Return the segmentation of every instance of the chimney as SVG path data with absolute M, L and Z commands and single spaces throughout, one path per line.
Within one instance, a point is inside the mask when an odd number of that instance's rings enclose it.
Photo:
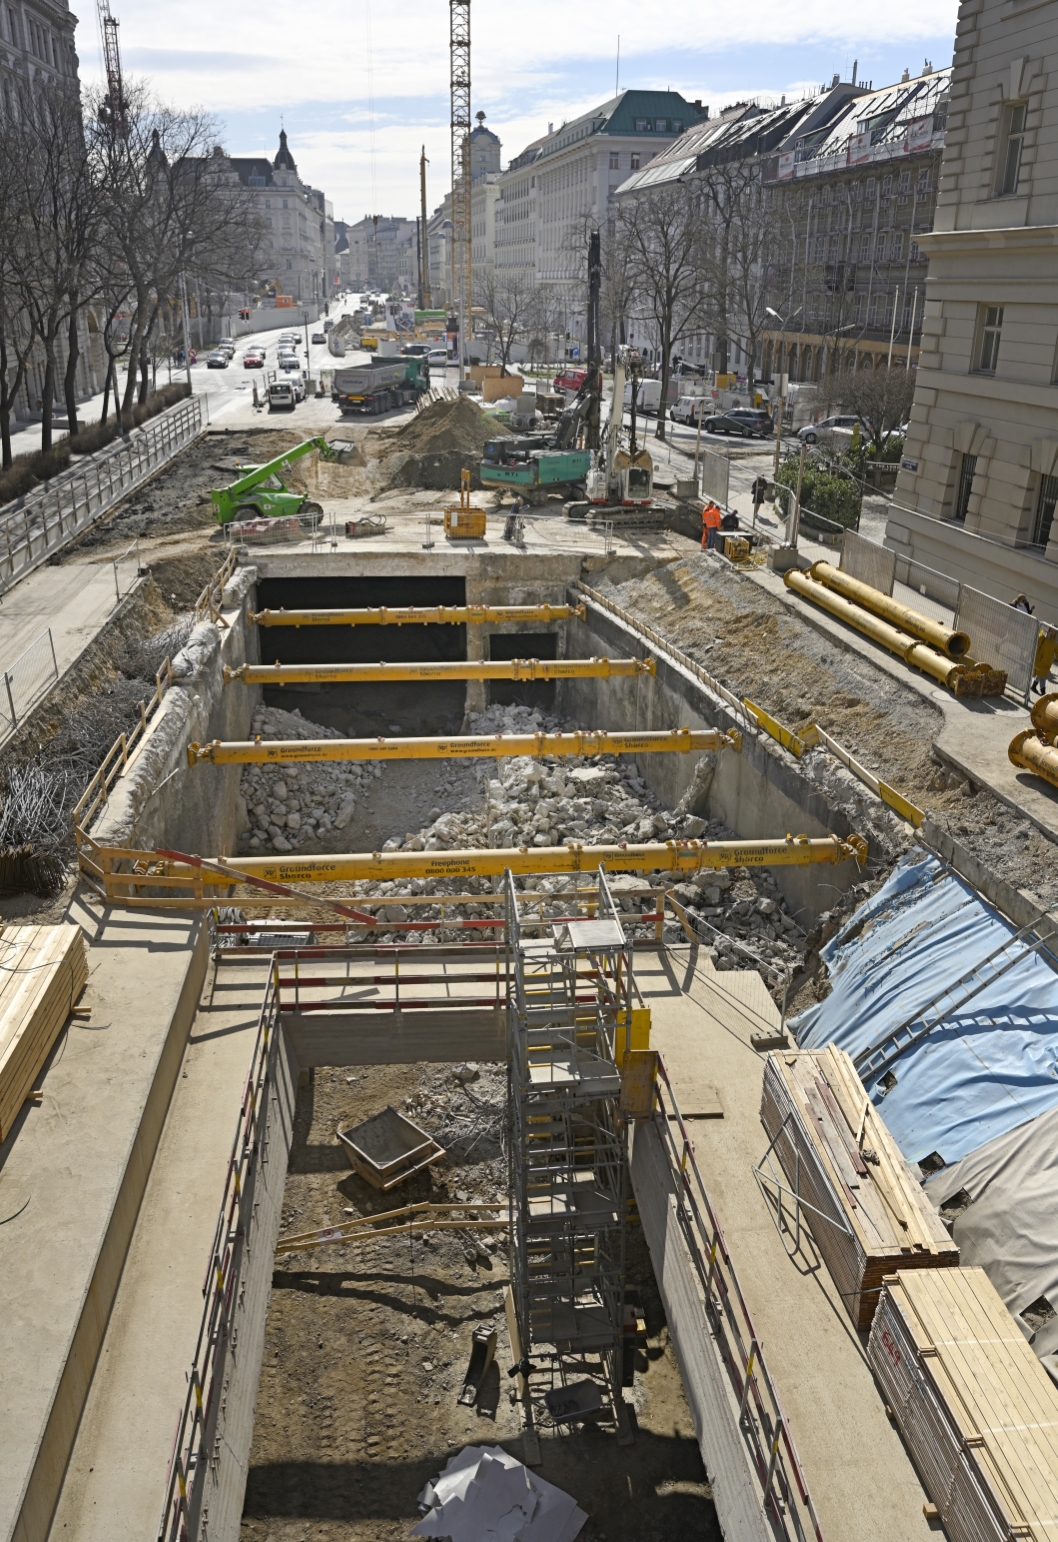
M 851 84 L 855 87 L 857 82 L 858 60 L 854 60 L 851 76 Z
M 696 99 L 693 104 L 695 110 L 700 116 L 702 111 L 702 103 L 701 99 Z
M 835 88 L 839 83 L 839 76 L 838 72 L 835 72 L 832 79 L 831 84 L 831 89 Z
M 704 119 L 708 122 L 710 109 L 707 104 L 704 109 Z
M 909 71 L 906 67 L 902 73 L 901 79 L 901 83 L 909 82 Z

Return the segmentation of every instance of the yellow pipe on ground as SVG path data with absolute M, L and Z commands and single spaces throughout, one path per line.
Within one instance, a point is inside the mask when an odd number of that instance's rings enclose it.
M 363 663 L 312 665 L 261 665 L 245 664 L 236 668 L 224 667 L 224 680 L 248 684 L 281 685 L 301 683 L 330 683 L 429 680 L 469 681 L 474 680 L 547 680 L 569 678 L 606 678 L 656 674 L 656 661 L 652 659 L 611 659 L 603 657 L 587 659 L 478 661 L 463 661 L 440 663 Z
M 264 610 L 250 615 L 251 622 L 261 626 L 366 625 L 514 623 L 532 621 L 549 622 L 585 617 L 585 606 L 543 604 L 524 606 L 493 606 L 379 607 L 347 609 Z
M 1054 786 L 1058 788 L 1058 748 L 1047 744 L 1032 730 L 1024 730 L 1015 736 L 1008 748 L 1008 758 L 1017 767 L 1030 771 Z
M 727 734 L 719 730 L 680 730 L 633 733 L 584 732 L 493 735 L 483 737 L 343 739 L 276 741 L 213 741 L 207 744 L 192 743 L 187 751 L 189 766 L 205 760 L 215 764 L 250 763 L 284 763 L 373 760 L 499 758 L 521 756 L 589 756 L 673 752 L 682 753 L 716 751 L 726 748 L 741 749 L 741 735 L 736 729 Z
M 1041 738 L 1052 740 L 1058 735 L 1058 693 L 1049 693 L 1037 699 L 1031 710 L 1031 721 Z
M 226 879 L 175 861 L 157 861 L 147 879 L 142 873 L 107 873 L 107 885 L 164 885 L 167 879 L 180 876 L 206 888 L 223 887 L 238 881 L 234 870 L 275 883 L 321 883 L 408 878 L 437 879 L 470 876 L 498 876 L 508 869 L 516 875 L 594 872 L 603 864 L 608 871 L 674 871 L 691 873 L 740 866 L 839 864 L 852 858 L 862 865 L 868 856 L 868 843 L 855 833 L 842 840 L 837 837 L 817 838 L 787 836 L 784 840 L 709 842 L 697 841 L 611 845 L 505 848 L 425 852 L 402 851 L 295 857 L 243 857 L 223 860 L 232 877 Z
M 797 570 L 789 569 L 784 576 L 785 585 L 866 635 L 907 662 L 953 690 L 955 680 L 966 671 L 966 664 L 954 662 L 923 643 L 898 630 L 887 622 L 858 606 Z
M 810 570 L 812 578 L 906 633 L 910 636 L 926 643 L 948 657 L 962 658 L 969 653 L 970 641 L 968 634 L 945 626 L 886 595 L 882 592 L 821 560 L 814 563 Z

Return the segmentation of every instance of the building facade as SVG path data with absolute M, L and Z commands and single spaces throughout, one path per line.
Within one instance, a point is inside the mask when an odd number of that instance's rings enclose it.
M 62 80 L 77 82 L 79 63 L 75 48 L 74 35 L 77 19 L 63 0 L 4 0 L 0 7 L 0 106 L 10 113 L 14 107 L 14 95 L 17 81 L 37 82 L 44 86 Z
M 395 217 L 365 216 L 360 222 L 344 226 L 349 250 L 348 261 L 349 287 L 356 291 L 371 291 L 415 293 L 418 283 L 418 224 L 417 220 Z
M 963 0 L 959 13 L 945 148 L 933 230 L 920 243 L 929 258 L 926 308 L 914 406 L 885 543 L 896 550 L 1008 601 L 1024 591 L 1045 620 L 1058 619 L 1058 331 L 1058 30 L 1052 8 L 1025 0 Z
M 269 282 L 279 294 L 288 295 L 303 305 L 321 305 L 332 291 L 335 270 L 333 212 L 323 194 L 302 182 L 284 130 L 280 132 L 279 148 L 274 158 L 229 156 L 226 161 L 252 197 L 255 208 L 262 220 L 266 238 L 263 262 Z

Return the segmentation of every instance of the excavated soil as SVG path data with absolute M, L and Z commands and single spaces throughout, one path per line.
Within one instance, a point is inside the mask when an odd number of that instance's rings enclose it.
M 279 1259 L 273 1278 L 242 1528 L 243 1542 L 397 1542 L 420 1519 L 416 1496 L 452 1455 L 468 1444 L 498 1444 L 522 1458 L 519 1411 L 510 1400 L 507 1370 L 512 1361 L 502 1302 L 507 1277 L 506 1234 L 470 1231 L 330 1245 Z M 284 1235 L 423 1200 L 497 1202 L 497 1217 L 506 1215 L 506 1165 L 502 1150 L 505 1068 L 488 1064 L 468 1067 L 418 1066 L 315 1070 L 300 1089 L 283 1216 Z M 579 1542 L 668 1542 L 680 1536 L 719 1540 L 719 1529 L 643 1235 L 635 1222 L 629 1227 L 629 1284 L 640 1289 L 649 1343 L 637 1356 L 636 1385 L 625 1392 L 637 1430 L 632 1446 L 619 1448 L 612 1422 L 588 1422 L 570 1431 L 542 1430 L 540 1475 L 574 1496 L 589 1517 Z M 383 1109 L 387 1103 L 408 1109 L 417 1123 L 450 1142 L 447 1159 L 384 1196 L 350 1170 L 334 1133 Z M 497 1357 L 476 1408 L 457 1404 L 475 1327 L 498 1329 Z M 457 1130 L 474 1118 L 489 1131 L 484 1147 Z
M 924 808 L 995 873 L 1051 907 L 1058 903 L 1058 880 L 1054 843 L 1029 821 L 933 758 L 930 747 L 943 722 L 939 710 L 856 650 L 842 648 L 792 613 L 779 599 L 717 557 L 699 553 L 621 585 L 602 585 L 613 600 L 673 641 L 732 691 L 749 698 L 792 728 L 815 722 L 847 747 L 868 768 Z
M 490 417 L 472 400 L 463 397 L 453 400 L 436 400 L 422 410 L 409 422 L 394 430 L 381 429 L 378 434 L 380 457 L 385 457 L 389 488 L 416 487 L 450 491 L 459 487 L 462 469 L 470 470 L 472 488 L 480 488 L 478 465 L 485 443 L 493 438 L 509 436 L 509 431 Z

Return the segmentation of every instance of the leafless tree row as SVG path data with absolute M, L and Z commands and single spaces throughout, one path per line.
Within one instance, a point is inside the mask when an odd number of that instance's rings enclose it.
M 149 394 L 152 351 L 178 330 L 181 282 L 190 279 L 215 292 L 250 288 L 260 276 L 259 255 L 263 234 L 247 194 L 218 147 L 218 125 L 206 113 L 178 111 L 154 102 L 145 86 L 129 85 L 124 124 L 116 128 L 100 99 L 85 99 L 59 84 L 42 90 L 27 83 L 0 119 L 0 443 L 3 467 L 11 464 L 11 416 L 35 354 L 43 360 L 42 449 L 53 443 L 53 404 L 61 382 L 71 434 L 77 430 L 76 376 L 84 321 L 100 332 L 116 411 L 121 418 Z M 123 390 L 118 400 L 118 360 L 129 361 Z

